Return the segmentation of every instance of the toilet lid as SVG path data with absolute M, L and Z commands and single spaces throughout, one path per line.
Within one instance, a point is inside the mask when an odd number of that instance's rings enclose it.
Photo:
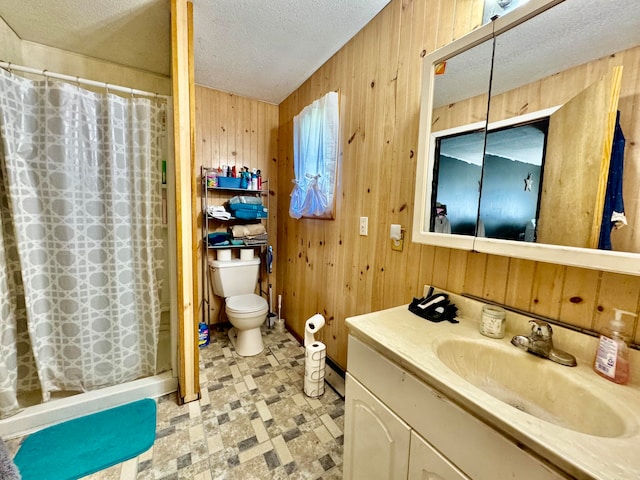
M 268 307 L 267 301 L 262 297 L 255 294 L 246 294 L 242 295 L 238 295 L 229 297 L 226 300 L 226 308 L 234 312 L 243 313 L 255 312 Z

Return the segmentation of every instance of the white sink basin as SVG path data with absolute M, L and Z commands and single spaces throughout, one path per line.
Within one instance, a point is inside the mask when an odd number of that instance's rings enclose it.
M 601 437 L 619 437 L 629 435 L 631 429 L 628 421 L 620 414 L 604 399 L 593 393 L 583 385 L 572 368 L 555 364 L 549 360 L 540 358 L 503 343 L 455 338 L 441 341 L 435 347 L 438 358 L 450 369 L 464 379 L 492 396 L 517 409 L 540 419 L 571 430 Z

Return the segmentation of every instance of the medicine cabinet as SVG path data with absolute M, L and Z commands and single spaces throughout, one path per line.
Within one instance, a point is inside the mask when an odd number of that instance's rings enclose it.
M 412 238 L 414 242 L 637 275 L 640 271 L 640 150 L 635 146 L 640 136 L 640 85 L 637 66 L 640 62 L 640 1 L 622 0 L 613 5 L 599 0 L 533 0 L 436 51 L 424 58 L 415 202 Z M 608 183 L 621 175 L 626 226 L 610 231 L 611 250 L 606 250 L 599 232 L 611 229 L 608 215 L 603 221 Z M 624 166 L 610 175 L 613 144 L 620 146 L 620 128 L 625 138 Z

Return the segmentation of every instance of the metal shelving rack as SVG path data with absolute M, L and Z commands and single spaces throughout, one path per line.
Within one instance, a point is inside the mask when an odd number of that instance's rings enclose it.
M 259 248 L 261 258 L 260 285 L 262 285 L 262 277 L 263 267 L 268 277 L 269 271 L 265 268 L 265 256 L 269 243 L 257 245 L 235 245 L 209 246 L 208 237 L 210 227 L 213 225 L 219 226 L 224 225 L 230 226 L 236 224 L 252 222 L 255 223 L 264 223 L 268 236 L 269 234 L 269 217 L 262 219 L 249 220 L 233 218 L 228 220 L 224 220 L 213 218 L 208 215 L 207 208 L 209 205 L 210 197 L 209 192 L 214 191 L 224 193 L 229 195 L 229 197 L 236 195 L 248 195 L 266 197 L 266 203 L 263 202 L 269 213 L 269 195 L 268 188 L 259 190 L 238 188 L 216 187 L 211 187 L 207 186 L 207 173 L 218 169 L 201 166 L 202 203 L 202 213 L 203 217 L 202 226 L 203 256 L 202 272 L 203 280 L 202 294 L 203 308 L 203 320 L 208 326 L 210 323 L 210 301 L 211 291 L 208 260 L 210 250 L 228 249 Z M 268 178 L 262 181 L 262 186 L 268 186 Z

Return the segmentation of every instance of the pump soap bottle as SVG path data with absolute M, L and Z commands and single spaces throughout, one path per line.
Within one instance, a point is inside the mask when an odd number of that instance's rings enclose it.
M 611 320 L 601 336 L 595 358 L 593 368 L 596 373 L 609 380 L 619 384 L 627 384 L 630 378 L 629 355 L 626 331 L 626 326 L 622 316 L 624 314 L 636 317 L 634 313 L 618 309 L 614 309 L 615 313 L 615 317 Z

